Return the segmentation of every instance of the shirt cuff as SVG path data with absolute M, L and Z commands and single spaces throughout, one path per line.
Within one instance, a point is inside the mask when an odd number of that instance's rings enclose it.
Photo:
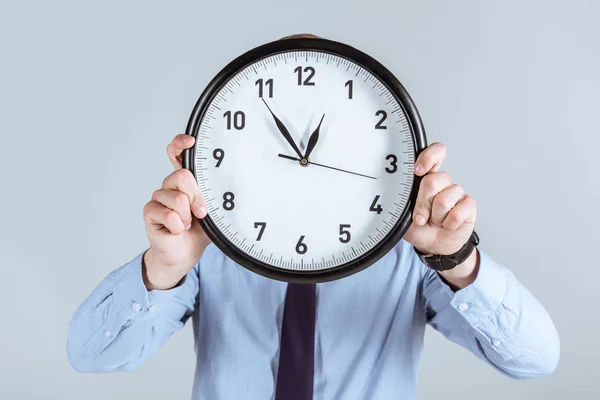
M 82 349 L 82 357 L 89 359 L 93 359 L 115 340 L 120 332 L 129 325 L 143 321 L 153 321 L 161 311 L 177 293 L 180 286 L 176 288 L 162 291 L 156 290 L 148 291 L 145 286 L 142 275 L 142 264 L 144 252 L 118 269 L 124 273 L 120 277 L 110 281 L 112 285 L 108 290 L 110 294 L 97 307 L 103 307 L 102 322 L 94 331 Z
M 512 273 L 494 260 L 484 252 L 478 249 L 479 255 L 479 267 L 476 278 L 471 284 L 455 292 L 446 285 L 447 289 L 453 293 L 451 304 L 454 308 L 463 311 L 470 308 L 473 314 L 487 315 L 491 312 L 493 312 L 502 304 L 507 288 L 509 279 L 512 277 Z
M 508 360 L 520 356 L 521 350 L 512 345 L 512 341 L 503 327 L 503 322 L 507 307 L 505 303 L 511 280 L 514 279 L 514 274 L 508 269 L 494 260 L 486 253 L 478 249 L 479 253 L 479 269 L 476 279 L 469 285 L 455 292 L 438 276 L 450 300 L 449 304 L 473 328 L 485 339 L 490 348 L 494 349 L 503 359 Z
M 114 300 L 121 313 L 126 316 L 129 320 L 135 321 L 155 318 L 160 312 L 178 292 L 181 288 L 181 284 L 174 288 L 166 290 L 156 290 L 148 291 L 143 281 L 142 270 L 142 264 L 144 253 L 141 253 L 126 266 L 127 271 L 121 279 L 115 283 L 113 294 Z

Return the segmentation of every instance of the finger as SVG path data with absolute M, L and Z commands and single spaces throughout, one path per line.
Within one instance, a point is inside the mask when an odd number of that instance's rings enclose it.
M 471 224 L 475 222 L 476 216 L 476 201 L 471 196 L 467 195 L 462 198 L 448 214 L 441 225 L 445 228 L 452 231 L 459 229 L 463 224 L 467 223 Z
M 176 135 L 172 142 L 168 145 L 166 150 L 168 157 L 175 169 L 182 169 L 182 159 L 181 157 L 183 150 L 191 148 L 195 142 L 195 138 L 192 136 L 184 134 Z
M 448 214 L 465 195 L 464 189 L 460 186 L 455 184 L 444 189 L 434 197 L 430 219 L 431 223 L 436 226 L 440 226 Z
M 178 213 L 155 201 L 150 201 L 144 208 L 144 220 L 149 230 L 158 231 L 165 229 L 172 234 L 177 235 L 183 233 L 185 230 L 185 225 Z
M 430 172 L 435 172 L 439 170 L 445 158 L 446 154 L 446 147 L 441 143 L 435 142 L 422 151 L 418 157 L 414 167 L 415 175 L 422 176 Z
M 413 219 L 417 225 L 424 225 L 430 219 L 432 205 L 434 197 L 445 188 L 452 185 L 452 180 L 449 174 L 445 172 L 435 172 L 427 175 L 421 180 L 413 214 Z
M 203 200 L 197 183 L 191 172 L 186 169 L 180 169 L 167 176 L 163 182 L 162 189 L 169 189 L 185 193 L 188 197 L 191 211 L 196 217 L 203 218 L 207 213 L 207 207 Z
M 152 196 L 152 200 L 178 213 L 187 231 L 191 227 L 192 219 L 189 197 L 184 193 L 179 191 L 168 189 L 162 189 L 154 192 Z

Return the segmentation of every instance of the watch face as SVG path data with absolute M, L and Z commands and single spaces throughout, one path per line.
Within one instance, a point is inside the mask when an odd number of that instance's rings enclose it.
M 318 282 L 343 277 L 367 267 L 391 248 L 408 228 L 416 184 L 413 168 L 415 158 L 425 145 L 424 133 L 414 106 L 400 84 L 371 58 L 345 45 L 321 39 L 289 39 L 262 46 L 237 59 L 220 73 L 206 90 L 197 104 L 188 127 L 188 133 L 196 136 L 196 147 L 184 157 L 184 165 L 193 171 L 210 213 L 201 223 L 217 246 L 241 265 L 263 275 L 286 281 Z

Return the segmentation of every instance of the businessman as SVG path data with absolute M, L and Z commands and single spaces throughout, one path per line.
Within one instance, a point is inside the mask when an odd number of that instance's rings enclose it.
M 143 208 L 149 247 L 107 276 L 75 311 L 69 328 L 67 349 L 71 366 L 81 372 L 129 371 L 138 367 L 191 319 L 195 338 L 196 366 L 192 399 L 299 399 L 416 399 L 417 373 L 427 324 L 504 375 L 517 379 L 534 378 L 552 373 L 558 364 L 560 349 L 558 333 L 547 311 L 506 266 L 493 259 L 478 246 L 469 243 L 477 215 L 476 202 L 441 169 L 447 150 L 440 142 L 429 145 L 415 161 L 415 174 L 422 177 L 411 225 L 403 239 L 376 263 L 361 272 L 339 280 L 315 285 L 287 284 L 248 271 L 224 255 L 204 233 L 198 221 L 208 213 L 193 174 L 181 167 L 181 153 L 194 145 L 194 137 L 177 134 L 166 150 L 175 169 Z M 425 253 L 443 256 L 464 252 L 459 264 L 445 271 L 435 271 L 421 255 Z M 469 372 L 465 371 L 465 386 L 469 386 Z

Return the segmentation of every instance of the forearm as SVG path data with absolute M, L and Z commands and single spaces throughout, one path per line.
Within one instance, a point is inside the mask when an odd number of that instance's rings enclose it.
M 475 279 L 469 284 L 457 290 L 450 287 L 438 276 L 431 274 L 427 288 L 428 307 L 434 311 L 434 315 L 430 321 L 431 325 L 442 332 L 451 340 L 462 345 L 510 377 L 521 379 L 534 377 L 551 373 L 556 367 L 560 353 L 560 344 L 557 331 L 548 313 L 540 303 L 515 276 L 509 269 L 497 263 L 484 253 L 479 251 Z
M 130 262 L 108 275 L 102 282 L 76 310 L 69 326 L 67 347 L 69 360 L 74 369 L 83 372 L 108 372 L 134 369 L 158 349 L 175 330 L 182 328 L 186 318 L 194 309 L 197 286 L 197 270 L 193 269 L 179 288 L 169 291 L 148 291 L 143 284 L 141 263 L 142 254 Z

